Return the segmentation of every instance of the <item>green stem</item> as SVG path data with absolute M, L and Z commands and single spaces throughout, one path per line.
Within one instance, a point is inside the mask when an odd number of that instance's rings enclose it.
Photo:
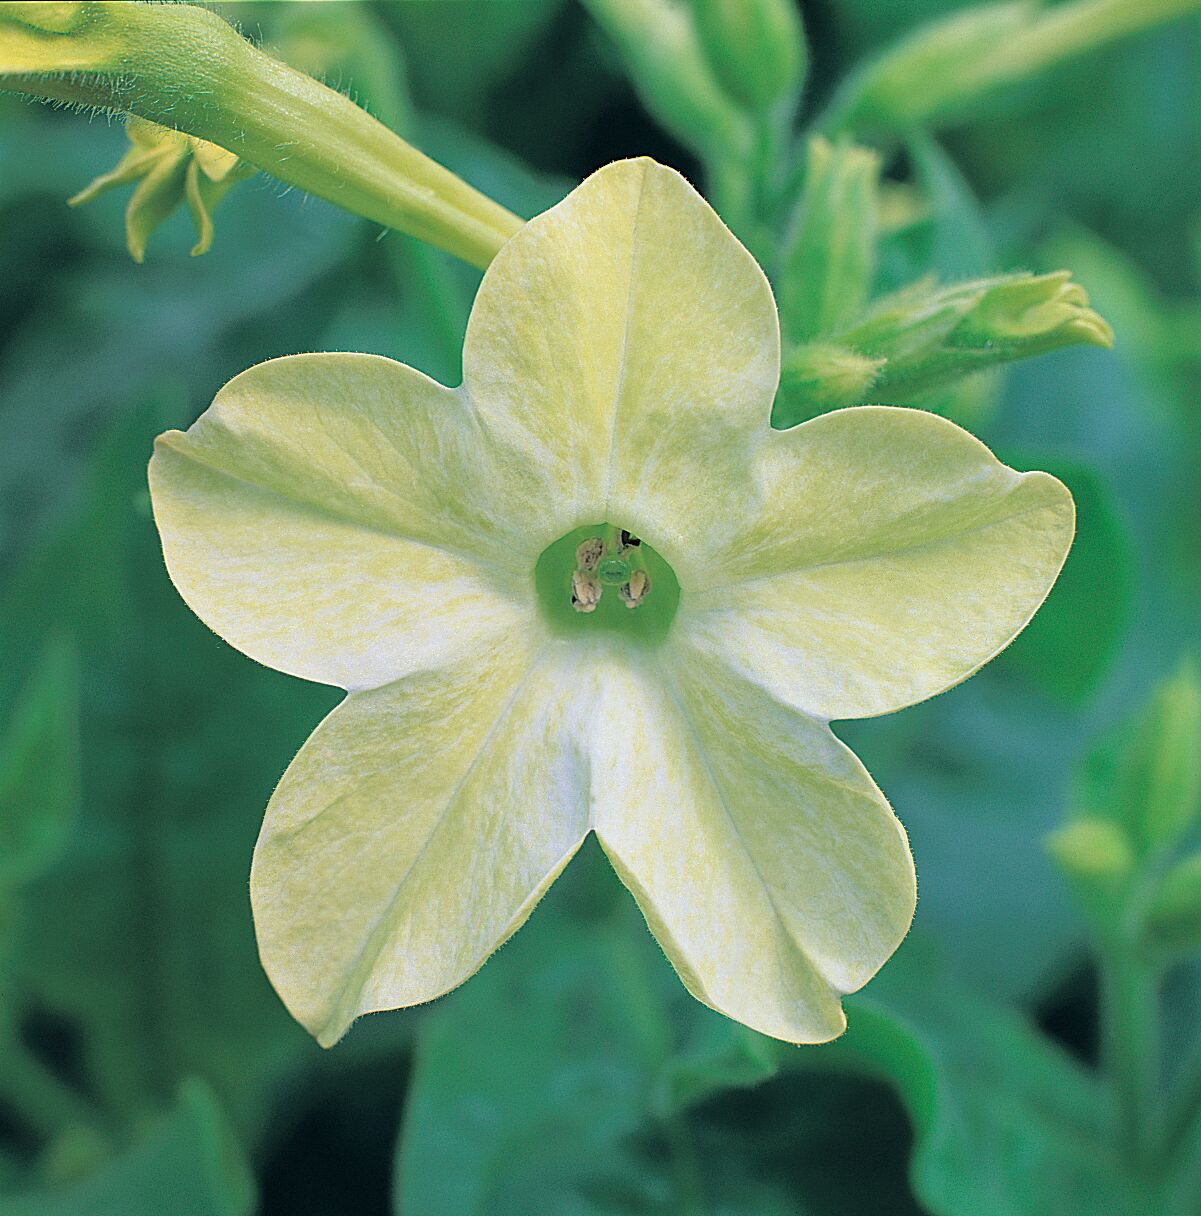
M 1119 942 L 1103 952 L 1101 965 L 1103 1012 L 1104 1059 L 1114 1085 L 1116 1104 L 1116 1146 L 1134 1169 L 1144 1168 L 1151 1158 L 1157 1130 L 1155 1125 L 1160 1065 L 1159 986 L 1157 969 L 1145 961 L 1132 946 Z
M 127 0 L 87 0 L 63 14 L 67 6 L 24 3 L 0 5 L 0 88 L 120 113 L 131 113 L 219 145 L 264 172 L 359 215 L 425 240 L 479 267 L 486 267 L 503 243 L 522 225 L 518 218 L 400 138 L 344 96 L 259 51 L 213 12 L 187 4 L 132 3 Z

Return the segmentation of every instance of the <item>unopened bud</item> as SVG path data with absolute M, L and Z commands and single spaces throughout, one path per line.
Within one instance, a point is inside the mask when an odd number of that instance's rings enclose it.
M 719 81 L 729 94 L 742 105 L 753 110 L 762 110 L 799 93 L 803 83 L 807 58 L 805 41 L 798 10 L 793 0 L 691 0 L 697 27 L 707 57 Z
M 1088 296 L 1066 271 L 1040 275 L 1017 273 L 944 286 L 926 280 L 875 302 L 861 321 L 836 335 L 839 342 L 865 354 L 886 360 L 873 391 L 878 402 L 903 403 L 976 372 L 1078 343 L 1110 347 L 1114 336 L 1108 324 L 1088 305 Z
M 1119 825 L 1110 821 L 1096 818 L 1080 818 L 1069 823 L 1049 836 L 1046 843 L 1048 851 L 1058 866 L 1068 877 L 1090 886 L 1109 884 L 1126 876 L 1133 866 L 1133 854 L 1127 838 Z
M 823 125 L 832 130 L 861 129 L 908 130 L 963 118 L 984 94 L 1140 30 L 1197 10 L 1196 0 L 1074 0 L 1047 6 L 1029 0 L 979 5 L 928 23 L 853 75 L 836 97 Z
M 1149 854 L 1177 844 L 1201 819 L 1201 679 L 1194 661 L 1186 660 L 1172 677 L 1161 682 L 1139 714 L 1095 747 L 1086 758 L 1076 798 L 1087 811 L 1121 823 L 1141 854 Z
M 878 219 L 879 156 L 875 151 L 848 143 L 832 144 L 817 136 L 809 144 L 805 180 L 784 252 L 779 294 L 781 321 L 786 337 L 795 342 L 832 334 L 856 320 L 866 303 L 874 274 Z
M 754 136 L 748 116 L 723 85 L 710 61 L 689 7 L 666 0 L 583 0 L 585 8 L 616 44 L 637 92 L 650 112 L 678 140 L 703 155 L 739 160 L 746 156 Z
M 1028 31 L 1036 18 L 1033 0 L 1018 0 L 1014 2 L 977 6 L 924 25 L 850 76 L 835 98 L 824 126 L 833 130 L 873 131 L 879 129 L 906 129 L 917 126 L 983 91 L 998 80 L 993 67 L 1003 58 L 1005 45 Z
M 124 0 L 80 0 L 79 4 L 0 2 L 0 88 L 112 112 L 132 113 L 229 150 L 246 163 L 353 212 L 426 240 L 483 268 L 521 224 L 519 219 L 413 148 L 342 95 L 258 51 L 218 15 L 194 4 L 131 3 Z

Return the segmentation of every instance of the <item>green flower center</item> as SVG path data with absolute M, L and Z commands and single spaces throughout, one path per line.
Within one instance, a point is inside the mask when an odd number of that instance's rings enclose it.
M 608 523 L 579 528 L 553 542 L 538 559 L 534 573 L 537 596 L 544 618 L 555 633 L 573 637 L 602 630 L 616 631 L 641 644 L 656 645 L 665 638 L 676 613 L 680 596 L 679 582 L 668 563 L 638 536 Z

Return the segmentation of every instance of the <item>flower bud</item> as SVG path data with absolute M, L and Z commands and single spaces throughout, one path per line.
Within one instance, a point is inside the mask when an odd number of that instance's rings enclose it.
M 868 297 L 874 272 L 880 159 L 876 152 L 847 143 L 834 145 L 819 137 L 810 140 L 806 175 L 791 235 L 784 250 L 779 296 L 782 323 L 787 336 L 794 342 L 835 332 L 857 318 Z
M 1087 817 L 1074 820 L 1051 834 L 1046 841 L 1047 850 L 1061 871 L 1075 882 L 1094 888 L 1111 886 L 1128 875 L 1133 867 L 1133 854 L 1126 836 L 1119 825 L 1109 820 Z
M 703 48 L 689 9 L 666 0 L 584 0 L 584 6 L 617 46 L 634 85 L 646 107 L 669 132 L 700 155 L 725 160 L 741 160 L 749 150 L 751 131 L 747 118 L 717 78 Z
M 859 323 L 836 334 L 839 342 L 868 355 L 887 361 L 874 388 L 879 401 L 902 404 L 977 371 L 1078 343 L 1107 347 L 1113 344 L 1112 329 L 1088 304 L 1088 296 L 1066 271 L 1042 275 L 1019 273 L 941 287 L 927 280 L 877 301 Z
M 1138 717 L 1094 749 L 1086 762 L 1077 799 L 1090 814 L 1099 814 L 1123 826 L 1141 854 L 1151 853 L 1175 845 L 1201 819 L 1201 682 L 1194 662 L 1185 662 L 1174 676 L 1160 684 Z
M 753 110 L 764 110 L 801 92 L 807 63 L 806 45 L 797 6 L 790 0 L 692 0 L 695 21 L 707 57 L 722 86 L 743 107 Z

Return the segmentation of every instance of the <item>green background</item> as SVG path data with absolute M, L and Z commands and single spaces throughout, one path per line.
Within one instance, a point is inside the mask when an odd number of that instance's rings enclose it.
M 186 215 L 156 233 L 140 268 L 125 253 L 119 192 L 75 211 L 63 201 L 122 155 L 122 126 L 0 95 L 0 733 L 9 721 L 0 826 L 0 1214 L 424 1216 L 625 1213 L 997 1214 L 1195 1212 L 1188 1186 L 1155 1208 L 1102 1141 L 1107 1099 L 1096 1084 L 1097 986 L 1082 919 L 1043 844 L 1070 809 L 1076 772 L 1091 742 L 1135 710 L 1198 637 L 1201 558 L 1201 25 L 1190 19 L 1095 53 L 1001 94 L 945 132 L 925 163 L 887 162 L 891 178 L 915 177 L 932 200 L 928 220 L 882 248 L 881 289 L 933 269 L 950 278 L 1015 269 L 1071 269 L 1118 334 L 1113 352 L 1084 347 L 1031 360 L 959 394 L 950 411 L 1017 467 L 1054 470 L 1077 495 L 1081 533 L 1060 585 L 1027 635 L 967 685 L 901 715 L 839 727 L 889 797 L 912 837 L 921 894 L 914 931 L 877 980 L 849 1002 L 850 1033 L 832 1047 L 780 1049 L 689 999 L 595 848 L 587 847 L 522 931 L 469 984 L 430 1007 L 369 1017 L 326 1053 L 289 1019 L 258 966 L 246 886 L 251 849 L 272 784 L 337 694 L 263 669 L 228 648 L 191 615 L 166 579 L 149 510 L 144 470 L 156 432 L 192 422 L 228 378 L 254 362 L 301 350 L 348 349 L 382 352 L 455 384 L 461 335 L 479 273 L 258 176 L 237 187 L 218 211 L 213 252 L 194 261 Z M 646 114 L 611 47 L 579 6 L 557 0 L 358 4 L 336 39 L 322 32 L 308 64 L 488 194 L 529 217 L 607 160 L 649 152 L 704 185 L 700 166 Z M 803 4 L 811 51 L 810 103 L 818 106 L 852 64 L 950 6 L 942 0 L 817 0 Z M 1201 978 L 1189 960 L 1170 973 L 1165 1000 L 1168 1059 L 1184 1055 L 1201 1015 Z M 291 5 L 215 4 L 253 36 L 284 38 Z

